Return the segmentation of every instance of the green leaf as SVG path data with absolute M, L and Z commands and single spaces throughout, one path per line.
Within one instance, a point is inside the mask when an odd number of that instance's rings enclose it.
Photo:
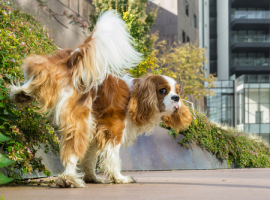
M 13 163 L 14 163 L 14 161 L 9 159 L 3 155 L 1 153 L 0 155 L 0 168 L 3 167 L 7 166 Z
M 5 107 L 5 106 L 1 101 L 0 103 L 0 107 Z
M 0 142 L 3 142 L 11 140 L 9 139 L 11 138 L 7 137 L 4 135 L 0 133 Z M 3 127 L 4 129 L 4 126 L 0 126 L 1 129 Z
M 13 179 L 7 177 L 0 173 L 0 184 L 4 184 L 12 181 Z

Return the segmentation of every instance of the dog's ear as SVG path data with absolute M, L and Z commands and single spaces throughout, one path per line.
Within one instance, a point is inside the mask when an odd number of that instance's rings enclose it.
M 154 81 L 152 76 L 147 76 L 135 82 L 134 88 L 131 94 L 131 98 L 128 105 L 128 111 L 129 115 L 133 121 L 137 126 L 141 126 L 151 122 L 151 120 L 153 117 L 155 113 L 159 111 L 158 107 L 158 103 L 156 91 L 156 84 Z
M 171 115 L 167 115 L 162 117 L 162 121 L 163 121 L 165 125 L 169 126 L 176 130 L 182 130 L 187 129 L 192 121 L 192 115 L 190 112 L 188 107 L 184 105 L 184 104 L 181 98 L 181 107 L 175 112 Z

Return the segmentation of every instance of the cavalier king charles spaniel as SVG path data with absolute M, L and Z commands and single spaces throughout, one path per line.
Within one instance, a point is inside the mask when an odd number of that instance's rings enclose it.
M 120 77 L 123 70 L 128 70 L 140 63 L 142 55 L 133 48 L 133 41 L 126 28 L 124 22 L 115 11 L 110 10 L 101 15 L 92 34 L 75 50 L 67 49 L 58 51 L 56 54 L 47 56 L 43 55 L 35 55 L 28 57 L 22 66 L 25 82 L 22 86 L 11 84 L 10 89 L 10 98 L 16 103 L 24 105 L 34 100 L 40 105 L 39 113 L 52 113 L 55 126 L 57 126 L 60 133 L 60 158 L 65 169 L 55 182 L 58 187 L 85 187 L 85 183 L 100 183 L 104 181 L 96 176 L 95 169 L 98 154 L 100 157 L 100 166 L 109 181 L 116 183 L 132 183 L 136 181 L 130 176 L 121 176 L 121 166 L 119 152 L 120 146 L 127 146 L 136 141 L 137 136 L 143 133 L 149 133 L 162 121 L 167 125 L 179 130 L 189 127 L 192 117 L 188 107 L 184 105 L 179 93 L 179 85 L 170 77 L 159 75 L 148 75 L 142 78 L 132 78 L 128 76 Z M 80 173 L 78 172 L 77 163 L 80 167 Z

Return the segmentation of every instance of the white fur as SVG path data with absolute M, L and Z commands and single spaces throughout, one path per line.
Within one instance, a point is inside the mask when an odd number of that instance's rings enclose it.
M 71 52 L 71 56 L 72 55 L 76 52 L 80 52 L 81 51 L 80 48 L 77 48 L 77 50 L 76 48 L 74 52 Z
M 171 88 L 170 92 L 165 97 L 163 101 L 163 102 L 165 106 L 167 111 L 172 110 L 173 110 L 175 106 L 181 107 L 181 101 L 175 102 L 175 101 L 171 99 L 173 95 L 174 96 L 178 94 L 175 91 L 175 89 L 176 81 L 170 77 L 164 76 L 162 77 L 165 78 L 168 82 Z
M 77 173 L 77 163 L 79 159 L 79 158 L 74 155 L 70 155 L 69 160 L 66 165 L 65 168 L 64 172 L 60 175 L 59 175 L 57 180 L 56 181 L 56 185 L 59 187 L 65 187 L 78 188 L 82 188 L 86 187 L 84 181 L 82 180 L 83 174 L 81 174 Z
M 21 86 L 19 82 L 18 82 L 16 86 L 13 82 L 12 82 L 10 86 L 9 85 L 10 91 L 9 98 L 13 101 L 15 102 L 15 96 L 19 93 L 24 92 L 26 95 L 31 96 L 30 94 L 31 92 L 28 87 L 29 87 L 33 79 L 33 77 L 32 77 L 28 80 L 25 79 L 25 81 L 24 85 Z
M 125 25 L 125 23 L 117 12 L 113 10 L 109 10 L 102 14 L 99 18 L 97 22 L 94 30 L 92 34 L 92 38 L 95 50 L 95 58 L 97 69 L 95 69 L 97 72 L 97 76 L 93 77 L 96 80 L 91 80 L 91 87 L 97 86 L 103 83 L 104 79 L 106 78 L 109 73 L 120 75 L 122 74 L 124 69 L 130 69 L 135 66 L 139 64 L 142 59 L 142 54 L 136 51 L 133 47 L 133 38 L 129 34 Z
M 63 172 L 64 174 L 75 175 L 77 174 L 76 169 L 77 169 L 76 165 L 77 167 L 77 163 L 79 159 L 79 158 L 74 155 L 70 155 L 69 161 L 66 165 L 64 172 Z
M 54 124 L 59 125 L 60 123 L 60 116 L 61 112 L 65 112 L 65 109 L 62 109 L 64 104 L 66 103 L 68 99 L 73 93 L 74 92 L 72 88 L 68 87 L 66 87 L 62 89 L 59 99 L 59 102 L 58 100 L 56 107 L 55 105 L 54 118 Z
M 131 77 L 130 76 L 129 74 L 125 74 L 122 79 L 122 80 L 126 81 L 125 82 L 128 86 L 130 91 L 132 91 L 134 87 L 133 80 L 135 79 Z
M 120 183 L 130 183 L 137 182 L 130 176 L 124 176 L 120 173 L 121 171 L 121 162 L 119 152 L 120 148 L 120 144 L 116 145 L 112 145 L 110 142 L 102 151 L 100 155 L 101 162 L 100 160 L 101 167 L 104 171 L 104 173 L 111 182 Z

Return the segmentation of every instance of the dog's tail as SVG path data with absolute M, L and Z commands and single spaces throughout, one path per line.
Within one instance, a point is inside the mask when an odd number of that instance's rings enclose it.
M 78 47 L 72 54 L 67 63 L 68 68 L 72 69 L 72 79 L 74 87 L 80 92 L 85 93 L 92 89 L 94 89 L 102 83 L 109 73 L 121 75 L 124 69 L 130 69 L 135 66 L 138 65 L 141 60 L 142 54 L 136 51 L 133 46 L 133 38 L 129 34 L 125 26 L 125 22 L 121 18 L 114 10 L 109 10 L 101 15 L 98 20 L 93 32 L 84 42 L 84 44 Z

